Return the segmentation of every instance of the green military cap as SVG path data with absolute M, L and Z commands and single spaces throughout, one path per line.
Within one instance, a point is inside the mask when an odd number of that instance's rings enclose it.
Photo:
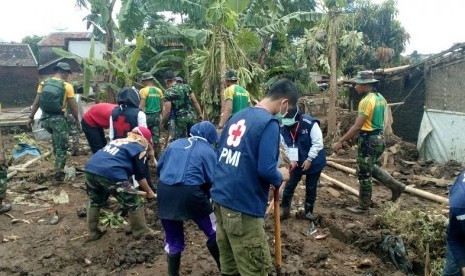
M 142 74 L 141 77 L 141 81 L 149 80 L 154 79 L 154 78 L 153 74 L 149 72 L 146 72 Z
M 378 80 L 373 78 L 374 73 L 373 72 L 373 71 L 368 70 L 366 71 L 359 71 L 356 77 L 352 79 L 352 82 L 360 84 L 366 84 L 378 82 Z
M 234 81 L 238 80 L 237 73 L 237 71 L 233 69 L 228 69 L 225 74 L 224 78 L 227 80 Z
M 65 62 L 58 62 L 54 68 L 54 70 L 56 70 L 60 69 L 65 71 L 69 73 L 71 73 L 71 69 L 69 64 Z

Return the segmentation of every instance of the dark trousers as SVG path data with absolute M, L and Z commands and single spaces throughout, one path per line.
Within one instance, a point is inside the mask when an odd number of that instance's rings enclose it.
M 161 219 L 162 225 L 165 232 L 165 250 L 167 254 L 172 255 L 180 253 L 184 250 L 185 245 L 184 234 L 183 221 Z M 208 239 L 207 244 L 215 243 L 216 239 L 216 234 L 215 225 L 216 219 L 214 213 L 211 213 L 210 215 L 199 218 L 193 220 L 204 233 Z
M 99 150 L 106 146 L 107 142 L 105 136 L 103 128 L 95 127 L 90 126 L 90 125 L 83 120 L 81 122 L 82 129 L 85 134 L 86 138 L 91 149 L 93 153 L 95 153 Z
M 309 213 L 309 212 L 313 213 L 313 209 L 316 198 L 317 192 L 317 185 L 321 174 L 321 170 L 314 173 L 308 174 L 306 175 L 306 179 L 305 183 L 306 187 L 305 204 L 305 214 Z M 298 183 L 303 175 L 305 174 L 300 166 L 297 166 L 291 173 L 289 181 L 287 182 L 283 192 L 281 205 L 285 208 L 290 206 L 294 192 L 296 188 Z

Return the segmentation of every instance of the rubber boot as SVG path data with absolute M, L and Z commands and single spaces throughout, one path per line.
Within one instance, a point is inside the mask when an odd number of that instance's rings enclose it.
M 220 254 L 219 249 L 217 245 L 216 241 L 209 244 L 207 241 L 207 248 L 210 253 L 214 259 L 216 263 L 219 270 L 220 271 L 221 271 L 220 260 Z
M 346 209 L 354 213 L 367 213 L 371 204 L 371 199 L 372 191 L 371 187 L 369 188 L 362 188 L 362 185 L 359 190 L 359 203 L 357 206 L 351 207 L 347 207 Z
M 130 210 L 128 213 L 128 218 L 130 225 L 131 230 L 133 235 L 136 239 L 140 238 L 145 234 L 153 234 L 154 236 L 154 231 L 150 228 L 147 226 L 145 216 L 144 208 L 142 207 L 135 210 Z
M 281 207 L 280 214 L 280 219 L 283 220 L 290 218 L 290 207 Z
M 372 176 L 379 181 L 384 185 L 390 189 L 392 194 L 391 199 L 391 201 L 395 201 L 400 197 L 406 186 L 402 182 L 398 181 L 387 172 L 379 167 L 380 166 L 375 165 L 373 171 Z
M 292 198 L 291 198 L 288 196 L 283 195 L 282 198 L 281 202 L 280 219 L 282 220 L 290 218 L 290 216 L 291 206 L 290 208 Z
M 168 254 L 167 256 L 168 270 L 168 275 L 171 276 L 178 276 L 179 274 L 180 263 L 181 257 L 181 253 L 176 253 L 178 254 L 171 254 L 173 255 Z
M 100 239 L 103 236 L 104 232 L 97 227 L 99 226 L 100 208 L 96 207 L 89 207 L 87 211 L 88 235 L 89 233 L 88 240 L 88 241 L 92 241 Z
M 12 205 L 10 204 L 3 204 L 3 202 L 4 201 L 0 200 L 0 214 L 3 214 L 8 212 L 12 209 Z
M 53 177 L 52 184 L 55 185 L 63 184 L 64 183 L 65 173 L 62 171 L 59 171 L 55 172 L 55 173 Z

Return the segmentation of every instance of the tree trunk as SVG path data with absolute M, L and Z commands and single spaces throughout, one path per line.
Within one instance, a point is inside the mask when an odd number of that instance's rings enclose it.
M 258 59 L 258 63 L 262 69 L 263 68 L 264 68 L 266 60 L 266 57 L 268 53 L 269 44 L 271 40 L 271 35 L 268 35 L 264 37 L 262 41 L 262 47 L 261 47 Z
M 225 100 L 223 91 L 225 90 L 225 83 L 222 79 L 225 74 L 227 69 L 226 52 L 225 45 L 224 41 L 220 41 L 220 75 L 221 79 L 220 84 L 220 89 L 219 94 L 220 92 L 221 108 L 221 114 L 223 113 L 224 109 Z
M 329 55 L 330 63 L 330 87 L 329 102 L 328 125 L 328 129 L 327 136 L 329 137 L 336 132 L 336 118 L 337 116 L 336 111 L 337 89 L 337 29 L 337 17 L 334 17 L 330 28 L 331 33 L 330 38 L 330 57 Z

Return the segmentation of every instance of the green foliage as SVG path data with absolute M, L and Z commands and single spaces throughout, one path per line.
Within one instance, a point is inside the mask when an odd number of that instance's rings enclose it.
M 399 233 L 409 247 L 419 260 L 424 260 L 426 255 L 426 247 L 429 243 L 430 260 L 434 260 L 430 265 L 429 271 L 431 271 L 431 275 L 440 275 L 444 264 L 445 248 L 445 238 L 447 219 L 444 215 L 438 214 L 436 210 L 429 208 L 423 209 L 401 210 L 399 204 L 394 204 L 384 208 L 381 213 L 381 225 L 386 227 L 397 233 Z
M 39 61 L 39 57 L 38 48 L 37 44 L 45 37 L 41 36 L 34 35 L 32 36 L 28 36 L 24 37 L 21 41 L 21 43 L 26 44 L 28 44 L 36 60 Z
M 122 228 L 120 227 L 127 224 L 127 223 L 122 216 L 114 212 L 102 211 L 101 215 L 100 216 L 100 224 L 103 226 L 113 228 Z

